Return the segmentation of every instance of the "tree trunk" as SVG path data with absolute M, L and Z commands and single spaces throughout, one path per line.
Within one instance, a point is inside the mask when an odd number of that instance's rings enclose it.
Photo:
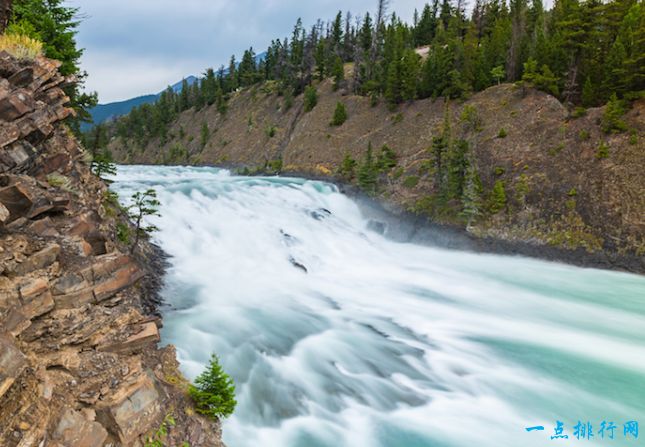
M 378 9 L 372 42 L 370 54 L 370 59 L 368 69 L 368 78 L 371 79 L 373 78 L 373 69 L 376 64 L 376 60 L 378 55 L 379 43 L 381 28 L 381 24 L 384 22 L 390 0 L 379 0 L 378 5 Z
M 0 34 L 3 33 L 8 25 L 12 10 L 12 0 L 0 0 Z

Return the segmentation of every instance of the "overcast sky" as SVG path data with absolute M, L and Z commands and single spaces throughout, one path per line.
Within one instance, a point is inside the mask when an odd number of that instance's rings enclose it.
M 315 23 L 316 19 L 330 20 L 340 10 L 349 10 L 355 15 L 375 10 L 377 0 L 181 0 L 66 0 L 68 5 L 80 8 L 83 19 L 78 37 L 78 44 L 86 50 L 81 65 L 89 74 L 86 89 L 99 92 L 100 103 L 105 103 L 157 92 L 189 75 L 199 75 L 208 67 L 216 68 L 228 62 L 231 54 L 241 55 L 244 50 L 251 46 L 258 52 L 265 51 L 273 38 L 289 36 L 297 18 L 301 17 L 307 27 Z M 411 19 L 415 7 L 421 10 L 425 0 L 392 0 L 390 10 L 407 20 Z

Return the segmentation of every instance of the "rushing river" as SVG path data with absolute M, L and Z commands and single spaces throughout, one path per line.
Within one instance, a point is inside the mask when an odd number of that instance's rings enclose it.
M 192 379 L 201 372 L 211 353 L 216 353 L 237 384 L 237 410 L 224 424 L 224 438 L 230 447 L 301 447 L 534 446 L 645 446 L 645 432 L 635 440 L 633 420 L 645 426 L 645 277 L 628 274 L 580 268 L 517 257 L 483 255 L 394 242 L 371 230 L 358 205 L 329 184 L 292 178 L 247 178 L 214 168 L 120 167 L 113 188 L 125 201 L 135 191 L 155 187 L 162 205 L 155 239 L 172 258 L 166 281 L 163 342 L 175 344 L 184 373 Z M 574 425 L 591 423 L 593 438 L 576 440 Z M 562 438 L 553 439 L 557 422 L 562 421 Z M 545 429 L 525 430 L 540 425 Z

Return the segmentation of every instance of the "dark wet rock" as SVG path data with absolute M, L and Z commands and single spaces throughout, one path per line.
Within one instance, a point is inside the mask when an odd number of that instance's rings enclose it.
M 308 269 L 302 264 L 295 260 L 295 258 L 291 257 L 290 256 L 289 261 L 294 267 L 295 267 L 301 270 L 305 273 L 308 273 Z
M 290 234 L 287 233 L 282 230 L 280 230 L 280 232 L 283 237 L 283 239 L 287 246 L 292 246 L 298 244 L 300 241 L 295 237 Z
M 381 235 L 385 235 L 386 229 L 387 227 L 385 223 L 373 220 L 370 220 L 367 226 L 368 230 L 375 232 Z
M 318 209 L 310 212 L 310 216 L 317 220 L 323 220 L 329 217 L 332 213 L 328 210 L 324 208 L 320 208 Z
M 4 188 L 0 189 L 0 203 L 8 210 L 10 215 L 7 221 L 15 220 L 26 215 L 31 209 L 34 202 L 32 197 L 28 190 L 23 185 L 12 185 Z

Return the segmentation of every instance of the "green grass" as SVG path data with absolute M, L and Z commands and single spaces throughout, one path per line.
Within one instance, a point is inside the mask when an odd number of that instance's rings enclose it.
M 413 188 L 417 186 L 419 182 L 419 177 L 417 176 L 409 176 L 405 178 L 403 182 L 403 186 L 407 188 Z
M 18 34 L 6 34 L 1 36 L 0 37 L 0 51 L 5 51 L 20 60 L 32 60 L 43 53 L 43 44 L 39 41 L 26 36 Z

